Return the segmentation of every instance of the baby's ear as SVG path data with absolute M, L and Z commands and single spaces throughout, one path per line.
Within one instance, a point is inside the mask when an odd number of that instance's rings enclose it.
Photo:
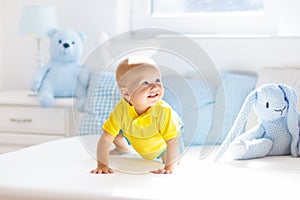
M 122 97 L 123 97 L 127 100 L 131 99 L 130 98 L 130 96 L 127 88 L 123 86 L 122 87 L 121 85 L 120 90 Z

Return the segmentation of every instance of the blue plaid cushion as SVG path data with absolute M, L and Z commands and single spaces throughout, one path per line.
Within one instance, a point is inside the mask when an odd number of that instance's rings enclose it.
M 101 134 L 102 124 L 106 120 L 118 101 L 122 98 L 121 97 L 115 78 L 115 72 L 100 72 L 92 75 L 87 99 L 86 111 L 83 116 L 80 122 L 79 135 L 96 134 Z

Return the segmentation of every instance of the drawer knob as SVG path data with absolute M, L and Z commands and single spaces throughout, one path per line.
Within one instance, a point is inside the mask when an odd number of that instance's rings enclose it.
M 32 119 L 23 118 L 19 119 L 21 118 L 10 118 L 9 122 L 10 120 L 10 122 L 21 123 L 31 123 L 32 121 Z

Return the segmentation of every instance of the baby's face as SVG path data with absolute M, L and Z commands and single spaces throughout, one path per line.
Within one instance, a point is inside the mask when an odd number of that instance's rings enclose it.
M 142 65 L 137 67 L 136 67 L 129 71 L 124 75 L 120 81 L 124 87 L 127 92 L 127 94 L 122 93 L 123 97 L 132 105 L 134 106 L 137 112 L 143 112 L 147 110 L 151 106 L 155 104 L 162 99 L 164 92 L 163 86 L 161 80 L 161 75 L 159 71 L 156 67 L 149 65 Z

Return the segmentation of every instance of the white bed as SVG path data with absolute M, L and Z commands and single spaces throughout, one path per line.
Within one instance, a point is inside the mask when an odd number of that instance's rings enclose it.
M 116 173 L 107 175 L 92 174 L 88 172 L 96 167 L 95 150 L 99 136 L 94 135 L 90 136 L 80 136 L 52 141 L 13 152 L 0 155 L 0 199 L 6 200 L 15 199 L 52 199 L 70 199 L 74 200 L 79 199 L 89 200 L 98 199 L 164 199 L 252 199 L 284 199 L 288 197 L 299 198 L 300 178 L 300 158 L 294 158 L 287 156 L 268 157 L 250 160 L 222 162 L 215 163 L 213 159 L 218 146 L 205 158 L 199 159 L 200 153 L 209 150 L 212 146 L 191 146 L 185 153 L 175 174 L 167 175 L 157 175 L 148 173 L 149 170 L 157 168 L 162 164 L 156 161 L 143 161 L 137 155 L 125 156 L 114 156 L 110 158 L 112 167 L 117 168 Z M 258 74 L 257 86 L 267 82 L 283 82 L 295 88 L 298 95 L 300 95 L 299 84 L 300 70 L 292 68 L 262 70 Z M 253 80 L 242 76 L 228 76 L 223 82 L 228 84 L 226 95 L 241 98 L 246 94 L 238 95 L 237 90 L 246 85 L 248 79 L 248 89 L 239 92 L 249 91 L 253 84 Z M 87 127 L 83 126 L 84 130 L 94 132 L 98 126 L 99 119 L 91 117 L 87 119 Z M 230 114 L 224 118 L 229 122 L 234 120 L 235 115 L 239 108 L 235 108 L 235 113 L 233 113 L 232 101 L 230 105 L 225 104 L 229 109 L 225 111 Z M 205 126 L 208 117 L 205 116 L 198 122 Z M 203 113 L 207 111 L 202 106 L 198 113 Z M 200 134 L 207 129 L 200 127 Z M 202 137 L 197 139 L 199 143 L 204 141 Z M 230 123 L 226 123 L 227 129 L 230 128 Z M 88 129 L 92 124 L 95 129 Z M 96 123 L 90 123 L 92 119 Z
M 189 148 L 184 155 L 181 163 L 175 173 L 170 175 L 156 175 L 148 173 L 142 173 L 161 164 L 154 161 L 144 161 L 136 157 L 131 158 L 117 157 L 111 158 L 112 164 L 122 169 L 140 172 L 140 173 L 127 173 L 119 171 L 109 175 L 90 174 L 89 171 L 96 166 L 96 162 L 83 145 L 81 137 L 73 137 L 44 143 L 6 154 L 0 155 L 0 199 L 6 200 L 13 199 L 104 199 L 201 199 L 215 199 L 219 198 L 232 199 L 269 199 L 276 198 L 299 197 L 300 177 L 300 159 L 288 156 L 272 157 L 243 161 L 234 161 L 219 163 L 213 162 L 213 156 L 217 147 L 205 159 L 199 159 L 200 148 L 211 148 L 208 146 L 203 147 L 199 146 Z M 96 136 L 90 136 L 97 140 Z

